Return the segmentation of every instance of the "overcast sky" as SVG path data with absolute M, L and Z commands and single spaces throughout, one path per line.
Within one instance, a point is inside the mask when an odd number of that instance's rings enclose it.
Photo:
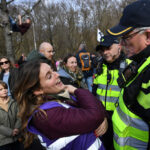
M 43 1 L 47 2 L 45 3 L 56 2 L 56 3 L 59 2 L 64 1 L 62 0 L 41 0 Z M 13 2 L 17 3 L 30 1 L 38 1 L 36 0 L 16 0 Z

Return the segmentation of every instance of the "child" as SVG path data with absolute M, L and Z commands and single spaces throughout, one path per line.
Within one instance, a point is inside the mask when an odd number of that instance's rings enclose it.
M 0 80 L 0 150 L 21 150 L 21 145 L 19 141 L 18 140 L 19 133 L 19 129 L 21 126 L 21 121 L 17 116 L 18 111 L 18 107 L 16 101 L 12 99 L 8 96 L 8 88 L 6 83 Z

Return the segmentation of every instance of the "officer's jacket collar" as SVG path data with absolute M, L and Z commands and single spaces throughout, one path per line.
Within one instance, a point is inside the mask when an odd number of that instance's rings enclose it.
M 148 46 L 147 46 L 144 50 L 137 54 L 132 56 L 131 58 L 130 56 L 130 59 L 136 61 L 138 63 L 142 62 L 143 60 L 144 59 L 150 56 L 150 45 Z
M 107 63 L 104 59 L 104 64 L 106 64 L 109 70 L 118 69 L 120 68 L 120 62 L 123 60 L 125 60 L 125 56 L 123 52 L 122 52 L 119 57 L 120 58 L 118 58 L 112 63 Z

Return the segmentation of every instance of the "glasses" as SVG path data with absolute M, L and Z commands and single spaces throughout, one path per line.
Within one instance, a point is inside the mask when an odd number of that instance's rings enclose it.
M 6 61 L 4 62 L 0 62 L 0 65 L 8 64 L 9 62 L 10 61 Z
M 50 53 L 55 54 L 55 51 L 50 51 Z
M 130 34 L 126 36 L 122 36 L 121 38 L 121 42 L 126 43 L 128 42 L 128 40 L 132 39 L 135 35 L 140 33 L 140 32 L 145 30 L 142 30 L 144 29 L 140 30 L 131 34 Z
M 50 51 L 52 50 L 48 51 L 50 53 L 55 54 L 55 51 L 54 50 Z

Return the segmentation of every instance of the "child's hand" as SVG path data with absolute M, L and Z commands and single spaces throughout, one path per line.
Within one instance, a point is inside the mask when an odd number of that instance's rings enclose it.
M 12 135 L 15 136 L 19 134 L 19 128 L 18 130 L 17 128 L 13 130 Z

